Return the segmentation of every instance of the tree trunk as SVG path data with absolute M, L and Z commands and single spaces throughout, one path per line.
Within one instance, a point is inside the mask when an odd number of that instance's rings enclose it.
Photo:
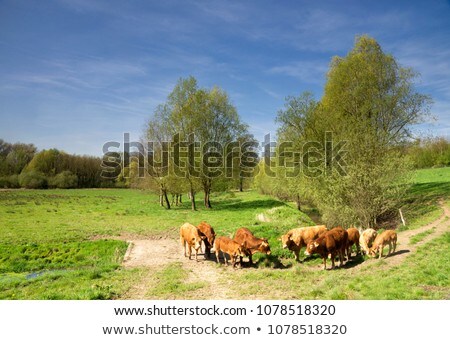
M 211 188 L 212 182 L 211 184 L 211 179 L 205 179 L 202 181 L 204 193 L 204 204 L 205 208 L 210 209 L 211 209 L 210 196 Z
M 298 193 L 295 198 L 297 210 L 301 211 L 301 206 L 300 197 Z
M 160 189 L 159 200 L 160 206 L 163 207 L 164 205 L 163 198 L 163 194 L 162 190 L 163 192 L 162 188 Z
M 165 189 L 163 192 L 165 201 L 167 206 L 167 209 L 170 209 L 171 208 L 169 200 L 167 195 L 167 191 Z
M 242 177 L 240 177 L 239 180 L 239 191 L 242 192 L 243 192 L 243 181 L 244 181 Z
M 179 194 L 179 203 L 182 204 L 182 194 Z
M 210 189 L 205 189 L 204 192 L 204 204 L 207 209 L 211 209 L 212 208 L 210 200 Z
M 196 210 L 195 195 L 192 188 L 191 189 L 190 193 L 191 201 L 191 207 L 194 212 Z

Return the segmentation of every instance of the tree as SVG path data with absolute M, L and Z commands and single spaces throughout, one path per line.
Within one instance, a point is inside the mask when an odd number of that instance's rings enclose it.
M 301 210 L 301 201 L 307 197 L 307 187 L 304 176 L 302 174 L 302 166 L 308 165 L 308 154 L 303 155 L 303 146 L 307 143 L 310 138 L 317 138 L 319 135 L 315 119 L 319 104 L 310 92 L 305 92 L 297 97 L 290 96 L 286 98 L 284 109 L 279 110 L 277 115 L 276 120 L 280 125 L 277 132 L 278 147 L 277 152 L 279 163 L 276 169 L 276 178 L 274 186 L 274 191 L 278 197 L 288 198 L 294 201 L 298 210 Z M 297 155 L 294 155 L 293 151 L 297 151 Z
M 204 193 L 204 204 L 206 208 L 211 208 L 210 194 L 216 177 L 224 176 L 223 148 L 239 136 L 245 134 L 247 126 L 241 122 L 235 107 L 231 104 L 227 94 L 217 86 L 211 89 L 199 89 L 195 78 L 190 77 L 179 80 L 164 104 L 158 106 L 146 127 L 146 139 L 150 141 L 156 141 L 159 146 L 155 146 L 155 157 L 159 154 L 164 142 L 172 141 L 171 157 L 166 163 L 167 169 L 150 166 L 150 176 L 160 180 L 164 192 L 171 191 L 165 186 L 178 181 L 184 181 L 188 184 L 192 210 L 196 210 L 195 197 L 196 192 L 200 187 Z
M 355 47 L 344 57 L 334 57 L 329 70 L 323 96 L 320 102 L 316 103 L 307 95 L 287 101 L 287 108 L 279 114 L 278 120 L 281 124 L 279 135 L 283 138 L 292 138 L 296 147 L 315 140 L 320 162 L 315 165 L 316 176 L 303 176 L 308 193 L 322 212 L 325 221 L 330 224 L 351 224 L 358 223 L 365 226 L 373 226 L 383 219 L 398 206 L 405 187 L 409 164 L 406 158 L 401 156 L 397 149 L 411 136 L 411 126 L 423 120 L 428 114 L 431 101 L 428 96 L 416 92 L 413 81 L 416 75 L 411 69 L 401 67 L 392 55 L 386 54 L 373 38 L 366 36 L 356 37 Z M 345 161 L 337 165 L 332 152 L 337 145 L 344 145 Z M 308 156 L 303 158 L 304 171 L 309 160 Z M 332 140 L 328 140 L 326 136 L 332 136 Z

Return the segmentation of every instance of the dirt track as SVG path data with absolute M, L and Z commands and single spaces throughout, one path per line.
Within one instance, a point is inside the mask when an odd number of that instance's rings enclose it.
M 148 274 L 141 278 L 141 282 L 130 290 L 123 298 L 130 299 L 140 299 L 151 298 L 146 293 L 151 282 L 152 274 L 156 271 L 161 270 L 171 263 L 182 263 L 183 268 L 189 273 L 188 281 L 193 282 L 205 282 L 215 289 L 203 289 L 199 293 L 202 299 L 229 299 L 238 298 L 234 293 L 227 281 L 227 271 L 234 269 L 218 267 L 215 262 L 205 260 L 202 253 L 199 257 L 199 262 L 185 258 L 179 241 L 167 238 L 159 239 L 139 239 L 129 240 L 130 244 L 123 265 L 126 268 L 135 268 L 140 267 L 148 268 Z M 385 258 L 388 267 L 383 266 L 383 270 L 401 263 L 411 254 L 415 252 L 419 246 L 445 233 L 450 226 L 450 209 L 442 203 L 440 203 L 443 210 L 442 215 L 436 220 L 429 224 L 414 230 L 410 230 L 398 233 L 398 240 L 396 252 L 391 256 Z M 409 241 L 412 236 L 433 229 L 435 230 L 421 241 L 413 245 L 409 245 Z M 347 269 L 352 273 L 376 264 L 376 261 L 367 261 Z

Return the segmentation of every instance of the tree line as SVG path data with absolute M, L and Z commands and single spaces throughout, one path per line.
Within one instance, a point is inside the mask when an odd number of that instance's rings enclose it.
M 101 178 L 101 157 L 71 155 L 56 149 L 43 150 L 38 152 L 37 148 L 32 144 L 16 143 L 12 144 L 0 139 L 0 188 L 25 188 L 34 189 L 57 188 L 85 188 L 110 187 L 116 185 L 112 180 Z

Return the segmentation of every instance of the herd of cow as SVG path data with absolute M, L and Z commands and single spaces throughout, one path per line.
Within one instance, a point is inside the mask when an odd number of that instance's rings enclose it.
M 370 228 L 360 232 L 357 228 L 348 228 L 336 227 L 328 230 L 325 225 L 292 229 L 280 237 L 283 249 L 290 249 L 294 254 L 295 258 L 298 262 L 300 251 L 304 246 L 306 255 L 318 254 L 322 257 L 324 269 L 326 269 L 326 259 L 330 258 L 333 270 L 335 263 L 335 259 L 338 255 L 341 267 L 344 263 L 345 258 L 350 259 L 353 245 L 355 245 L 357 254 L 363 252 L 374 258 L 379 252 L 379 259 L 382 255 L 384 247 L 388 244 L 389 248 L 387 256 L 396 251 L 397 235 L 394 230 L 386 230 L 379 234 L 375 230 Z M 216 236 L 213 228 L 207 222 L 202 222 L 197 227 L 189 223 L 183 224 L 180 229 L 180 240 L 184 250 L 184 256 L 191 258 L 193 248 L 195 252 L 195 258 L 198 262 L 198 252 L 202 250 L 202 242 L 205 248 L 204 253 L 206 258 L 210 257 L 211 251 L 215 253 L 217 262 L 219 263 L 219 253 L 223 252 L 224 263 L 228 265 L 228 260 L 225 254 L 229 254 L 233 267 L 238 264 L 242 265 L 243 256 L 249 257 L 249 263 L 252 264 L 252 255 L 257 252 L 261 252 L 270 255 L 271 251 L 267 238 L 256 238 L 248 228 L 239 228 L 232 239 L 225 236 Z

